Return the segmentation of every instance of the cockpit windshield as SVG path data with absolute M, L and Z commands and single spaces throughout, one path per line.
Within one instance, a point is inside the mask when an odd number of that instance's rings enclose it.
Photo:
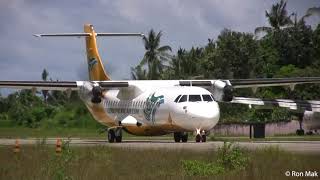
M 181 96 L 180 94 L 174 101 L 174 102 L 178 102 L 178 101 Z
M 213 101 L 212 97 L 208 94 L 209 95 L 202 95 L 203 101 L 209 101 L 207 102 Z
M 212 95 L 208 94 L 198 95 L 193 94 L 191 95 L 181 95 L 177 96 L 175 100 L 173 101 L 177 103 L 186 102 L 202 102 L 200 101 L 208 102 L 212 102 L 213 100 Z
M 189 102 L 199 102 L 200 101 L 201 103 L 202 99 L 201 101 L 201 96 L 199 95 L 189 95 Z
M 187 95 L 184 95 L 180 98 L 179 103 L 182 102 L 187 102 Z

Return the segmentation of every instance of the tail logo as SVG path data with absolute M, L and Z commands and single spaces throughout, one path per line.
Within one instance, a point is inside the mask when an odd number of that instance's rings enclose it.
M 90 58 L 89 61 L 88 65 L 90 70 L 97 64 L 97 60 L 94 58 Z

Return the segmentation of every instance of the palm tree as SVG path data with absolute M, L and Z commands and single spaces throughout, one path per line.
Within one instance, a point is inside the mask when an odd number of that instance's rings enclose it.
M 131 78 L 135 80 L 146 80 L 148 79 L 146 70 L 144 69 L 143 68 L 141 64 L 140 64 L 134 68 L 131 67 Z
M 264 27 L 266 26 L 261 27 L 257 27 L 255 30 L 255 34 L 257 34 L 261 32 L 265 32 L 269 33 L 278 31 L 282 28 L 292 24 L 292 22 L 290 18 L 293 14 L 292 14 L 288 16 L 288 13 L 286 9 L 286 1 L 282 0 L 278 3 L 274 5 L 272 5 L 270 12 L 266 11 L 265 14 L 268 20 L 268 22 L 271 27 Z
M 173 57 L 171 63 L 170 61 L 170 66 L 173 71 L 173 76 L 174 74 L 175 78 L 181 78 L 179 77 L 184 75 L 182 74 L 184 74 L 182 64 L 184 60 L 185 62 L 186 54 L 186 50 L 181 48 L 179 48 L 177 52 L 177 55 Z
M 47 81 L 48 76 L 49 74 L 45 68 L 42 73 L 42 79 L 43 81 Z M 44 96 L 44 101 L 47 102 L 47 98 L 48 92 L 47 90 L 42 90 L 43 98 Z
M 146 52 L 141 62 L 141 65 L 147 65 L 148 69 L 148 79 L 159 79 L 159 76 L 165 67 L 163 63 L 168 61 L 170 58 L 170 54 L 169 56 L 168 51 L 172 51 L 170 46 L 166 45 L 164 46 L 160 46 L 160 39 L 162 35 L 162 34 L 161 30 L 160 32 L 156 34 L 152 28 L 148 34 L 148 37 L 144 37 L 143 40 Z

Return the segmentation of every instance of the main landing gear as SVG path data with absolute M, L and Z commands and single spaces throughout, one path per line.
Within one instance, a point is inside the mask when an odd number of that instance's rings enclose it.
M 204 130 L 202 131 L 201 131 L 197 129 L 196 133 L 196 137 L 195 138 L 196 142 L 201 142 L 199 141 L 203 142 L 206 142 L 206 134 Z
M 117 128 L 108 129 L 107 134 L 108 141 L 109 143 L 113 143 L 114 141 L 119 142 L 123 141 L 122 140 L 122 129 L 121 127 L 117 127 Z
M 186 142 L 188 141 L 188 133 L 186 132 L 174 132 L 174 138 L 175 142 L 181 142 L 179 141 Z

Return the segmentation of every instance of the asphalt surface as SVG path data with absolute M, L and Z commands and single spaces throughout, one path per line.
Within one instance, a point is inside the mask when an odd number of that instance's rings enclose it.
M 98 145 L 114 147 L 123 148 L 128 148 L 144 150 L 145 149 L 156 149 L 179 150 L 206 151 L 215 150 L 223 145 L 223 142 L 219 141 L 211 141 L 203 143 L 197 143 L 191 141 L 187 143 L 176 143 L 172 141 L 168 140 L 125 140 L 121 143 L 109 143 L 105 140 L 93 139 L 87 139 L 73 138 L 69 140 L 70 146 L 98 146 Z M 235 142 L 235 144 L 252 150 L 262 148 L 273 146 L 278 147 L 283 150 L 292 152 L 303 153 L 320 153 L 320 141 L 257 141 L 252 142 Z M 18 139 L 20 145 L 31 145 L 42 144 L 55 145 L 57 140 L 58 139 L 50 138 L 44 140 L 42 139 L 29 138 L 27 139 Z M 14 146 L 16 139 L 0 139 L 0 146 Z M 63 141 L 67 141 L 68 139 L 62 139 Z

